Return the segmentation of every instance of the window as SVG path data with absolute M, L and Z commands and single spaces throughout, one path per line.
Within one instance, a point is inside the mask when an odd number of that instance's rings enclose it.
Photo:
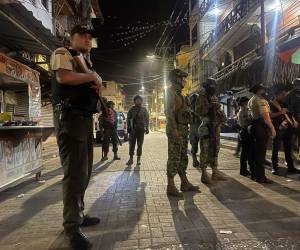
M 49 8 L 48 4 L 48 0 L 43 0 L 41 1 L 43 6 L 48 10 L 48 6 Z
M 192 31 L 192 45 L 193 45 L 197 42 L 198 38 L 198 28 L 196 24 Z

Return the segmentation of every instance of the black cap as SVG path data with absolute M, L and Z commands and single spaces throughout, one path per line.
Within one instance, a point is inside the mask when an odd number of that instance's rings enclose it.
M 134 98 L 134 102 L 136 102 L 137 99 L 141 99 L 139 100 L 143 101 L 143 99 L 140 95 L 136 95 Z
M 241 106 L 242 103 L 250 101 L 249 100 L 249 98 L 245 96 L 241 97 L 236 101 L 238 101 L 238 105 Z
M 80 34 L 90 34 L 93 38 L 96 37 L 96 33 L 95 30 L 89 29 L 87 25 L 80 24 L 82 25 L 77 25 L 72 28 L 70 35 L 72 36 L 77 33 Z
M 254 86 L 250 88 L 250 92 L 251 92 L 255 94 L 260 90 L 262 90 L 260 89 L 266 90 L 266 87 L 264 85 L 260 84 L 258 84 L 254 85 Z

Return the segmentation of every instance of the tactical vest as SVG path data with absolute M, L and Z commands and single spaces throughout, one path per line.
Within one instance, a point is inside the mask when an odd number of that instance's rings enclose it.
M 90 89 L 90 83 L 83 84 L 76 86 L 66 85 L 58 83 L 55 73 L 54 75 L 53 73 L 52 78 L 51 86 L 52 92 L 53 105 L 59 104 L 63 102 L 68 104 L 71 109 L 75 109 L 85 111 L 89 113 L 96 113 L 97 109 L 98 97 L 94 89 Z M 76 51 L 72 50 L 69 50 L 72 56 L 75 56 Z M 86 60 L 88 68 L 93 69 L 87 61 Z
M 181 99 L 180 102 L 176 103 L 176 121 L 178 124 L 187 125 L 191 122 L 191 118 L 192 118 L 190 109 L 188 103 L 187 99 L 186 98 L 182 96 L 179 96 L 177 97 Z

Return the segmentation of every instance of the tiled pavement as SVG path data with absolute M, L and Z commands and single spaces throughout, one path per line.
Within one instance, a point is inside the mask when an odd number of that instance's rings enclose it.
M 86 197 L 86 210 L 91 214 L 102 218 L 101 224 L 84 230 L 93 242 L 95 249 L 232 249 L 300 249 L 300 183 L 296 177 L 290 178 L 270 176 L 276 183 L 272 185 L 260 185 L 238 175 L 238 159 L 232 156 L 232 151 L 225 149 L 221 150 L 220 168 L 228 177 L 228 181 L 208 186 L 200 184 L 200 172 L 189 165 L 188 174 L 193 183 L 200 185 L 202 193 L 198 194 L 186 194 L 184 202 L 165 196 L 166 184 L 165 169 L 166 165 L 167 147 L 166 139 L 164 133 L 153 133 L 146 137 L 142 167 L 126 167 L 128 145 L 126 144 L 120 149 L 121 161 L 115 162 L 109 161 L 104 164 L 99 163 L 101 148 L 95 147 L 95 164 L 94 173 Z M 0 193 L 0 250 L 20 249 L 33 250 L 56 249 L 68 249 L 62 238 L 62 211 L 61 186 L 62 172 L 58 168 L 57 149 L 52 142 L 45 143 L 45 165 L 47 169 L 43 177 L 46 182 L 35 182 L 32 178 L 18 186 Z M 24 198 L 15 198 L 20 194 L 24 194 Z M 179 187 L 179 178 L 177 182 Z

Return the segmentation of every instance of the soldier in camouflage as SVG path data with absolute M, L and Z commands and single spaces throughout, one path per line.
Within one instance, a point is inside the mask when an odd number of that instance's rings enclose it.
M 169 77 L 172 84 L 168 92 L 165 112 L 167 121 L 166 131 L 168 139 L 168 151 L 167 174 L 168 178 L 167 193 L 168 195 L 177 197 L 181 199 L 184 197 L 182 192 L 191 191 L 199 191 L 198 187 L 191 184 L 187 178 L 186 171 L 188 164 L 188 157 L 187 152 L 188 144 L 189 124 L 191 121 L 191 114 L 188 99 L 182 96 L 182 92 L 187 74 L 179 69 L 172 70 Z M 175 174 L 179 174 L 181 181 L 181 193 L 176 187 L 174 181 Z
M 193 162 L 193 166 L 197 168 L 198 166 L 199 168 L 200 164 L 197 158 L 197 156 L 199 145 L 200 137 L 199 139 L 198 129 L 201 124 L 201 121 L 195 112 L 195 107 L 196 101 L 198 97 L 198 93 L 194 93 L 190 98 L 190 101 L 192 109 L 192 120 L 190 126 L 190 133 L 189 135 L 191 147 L 191 151 Z
M 206 184 L 212 184 L 211 180 L 207 173 L 206 169 L 209 164 L 212 169 L 212 180 L 216 181 L 221 180 L 226 180 L 222 173 L 218 169 L 218 155 L 220 148 L 220 136 L 221 126 L 225 121 L 225 113 L 221 110 L 221 106 L 216 95 L 216 82 L 212 79 L 208 79 L 206 83 L 203 84 L 203 89 L 200 90 L 195 109 L 196 113 L 200 118 L 202 122 L 199 128 L 200 144 L 200 167 L 202 171 L 201 181 Z

